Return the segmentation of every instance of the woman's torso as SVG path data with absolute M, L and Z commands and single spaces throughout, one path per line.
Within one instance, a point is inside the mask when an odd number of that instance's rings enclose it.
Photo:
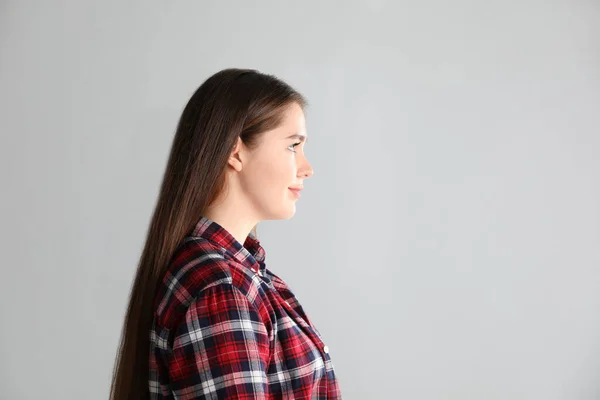
M 248 300 L 249 307 L 257 311 L 257 321 L 237 321 L 229 326 L 243 326 L 262 322 L 269 339 L 264 341 L 262 365 L 266 370 L 266 393 L 244 393 L 247 399 L 341 399 L 340 389 L 329 353 L 329 348 L 288 285 L 264 265 L 264 250 L 253 236 L 249 236 L 243 248 L 223 229 L 212 221 L 203 219 L 177 250 L 163 282 L 157 293 L 154 320 L 151 335 L 150 378 L 149 385 L 152 398 L 219 398 L 215 388 L 212 393 L 216 397 L 210 397 L 210 389 L 203 388 L 200 392 L 204 397 L 190 395 L 191 391 L 171 382 L 177 374 L 172 371 L 174 365 L 180 368 L 180 363 L 169 363 L 168 359 L 173 352 L 174 333 L 180 325 L 190 321 L 188 306 L 208 288 L 222 287 L 226 294 L 228 289 L 243 294 Z M 200 366 L 185 370 L 198 376 L 185 382 L 199 382 L 207 375 L 199 373 Z M 219 395 L 227 392 L 226 384 L 233 384 L 231 379 L 222 379 Z M 232 338 L 243 335 L 241 327 L 239 332 L 225 336 L 219 336 L 220 346 L 227 336 Z M 221 370 L 217 364 L 212 364 L 210 372 L 213 381 L 215 372 Z M 248 385 L 238 387 L 252 387 L 250 374 L 244 374 L 241 379 L 248 379 Z M 246 371 L 247 362 L 236 364 L 236 368 Z M 194 364 L 202 364 L 195 358 Z

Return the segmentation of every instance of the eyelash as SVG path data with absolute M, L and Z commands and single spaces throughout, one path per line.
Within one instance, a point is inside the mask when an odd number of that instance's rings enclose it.
M 292 145 L 288 146 L 288 148 L 292 147 L 296 148 L 295 147 L 301 144 L 301 142 L 297 142 L 299 143 L 295 143 Z M 296 151 L 294 150 L 290 150 L 295 153 Z

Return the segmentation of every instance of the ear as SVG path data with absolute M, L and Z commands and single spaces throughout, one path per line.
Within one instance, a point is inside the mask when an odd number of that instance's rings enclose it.
M 240 137 L 238 136 L 235 146 L 230 155 L 228 160 L 228 164 L 234 168 L 238 172 L 242 170 L 242 159 L 241 154 L 244 146 L 242 141 Z

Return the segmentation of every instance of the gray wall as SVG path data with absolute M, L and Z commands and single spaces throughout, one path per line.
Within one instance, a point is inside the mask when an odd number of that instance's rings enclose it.
M 243 2 L 191 1 L 3 2 L 0 6 L 0 118 L 2 175 L 0 393 L 2 399 L 105 399 L 129 289 L 156 197 L 177 119 L 190 95 L 209 75 L 225 67 L 250 67 L 281 76 L 309 97 L 307 155 L 315 168 L 292 220 L 262 222 L 257 231 L 267 251 L 267 265 L 290 284 L 328 342 L 345 399 L 600 399 L 600 4 L 596 1 L 434 1 L 390 2 L 369 0 L 358 2 Z

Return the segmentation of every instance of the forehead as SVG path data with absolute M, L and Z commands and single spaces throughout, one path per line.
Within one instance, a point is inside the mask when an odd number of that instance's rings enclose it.
M 305 116 L 303 110 L 297 103 L 293 103 L 283 112 L 282 119 L 280 126 L 274 130 L 282 137 L 285 139 L 298 139 L 306 136 L 306 127 Z

